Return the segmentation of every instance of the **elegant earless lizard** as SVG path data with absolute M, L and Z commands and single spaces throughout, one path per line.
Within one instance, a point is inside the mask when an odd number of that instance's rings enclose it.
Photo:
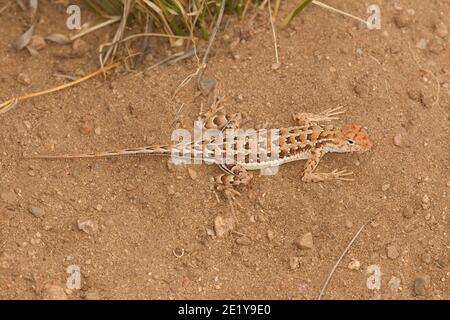
M 330 180 L 339 180 L 348 181 L 352 180 L 349 176 L 354 173 L 343 170 L 334 170 L 328 173 L 316 172 L 317 167 L 322 157 L 328 153 L 365 152 L 371 148 L 372 144 L 364 128 L 357 125 L 349 124 L 339 127 L 322 123 L 338 119 L 337 115 L 344 113 L 342 106 L 337 108 L 329 109 L 319 114 L 301 113 L 293 114 L 293 119 L 297 122 L 297 126 L 279 129 L 277 156 L 275 160 L 268 160 L 258 156 L 251 161 L 247 154 L 240 160 L 234 155 L 236 161 L 231 164 L 218 164 L 224 172 L 213 179 L 215 188 L 220 191 L 224 191 L 231 205 L 231 200 L 235 201 L 235 196 L 240 194 L 234 188 L 238 186 L 248 184 L 253 176 L 248 171 L 277 166 L 290 162 L 300 160 L 307 160 L 300 175 L 303 182 L 318 182 Z M 48 159 L 61 159 L 106 157 L 126 155 L 151 155 L 172 156 L 172 149 L 177 145 L 158 145 L 87 154 L 57 155 L 36 155 L 29 158 Z M 228 128 L 239 128 L 240 114 L 228 114 L 215 111 L 211 111 L 202 117 L 205 129 L 213 129 L 224 130 Z M 191 144 L 187 147 L 192 149 L 193 154 L 193 145 Z M 204 145 L 212 141 L 203 141 Z M 236 148 L 236 143 L 230 148 Z M 248 149 L 248 144 L 244 147 Z

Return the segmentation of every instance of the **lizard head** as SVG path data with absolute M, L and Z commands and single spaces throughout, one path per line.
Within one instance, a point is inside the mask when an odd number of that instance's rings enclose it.
M 366 131 L 363 127 L 356 125 L 351 124 L 347 124 L 341 128 L 336 131 L 332 144 L 328 145 L 327 148 L 329 152 L 345 153 L 350 152 L 363 152 L 367 151 L 372 148 L 372 143 L 370 140 Z
M 340 132 L 342 136 L 342 148 L 346 150 L 345 152 L 363 152 L 367 151 L 371 148 L 373 144 L 370 140 L 366 131 L 363 127 L 356 125 L 351 124 L 347 124 L 341 128 Z

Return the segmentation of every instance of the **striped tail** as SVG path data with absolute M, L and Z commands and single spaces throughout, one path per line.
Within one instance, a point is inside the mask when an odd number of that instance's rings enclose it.
M 168 145 L 157 145 L 155 146 L 148 146 L 112 151 L 100 152 L 96 153 L 78 154 L 56 155 L 36 155 L 24 157 L 30 159 L 67 159 L 90 158 L 97 158 L 119 156 L 146 155 L 171 156 L 171 147 Z

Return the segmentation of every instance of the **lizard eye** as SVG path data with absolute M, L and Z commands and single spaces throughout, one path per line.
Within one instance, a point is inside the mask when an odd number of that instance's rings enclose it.
M 348 141 L 348 143 L 352 145 L 353 143 L 354 145 L 354 141 L 350 139 L 346 140 Z

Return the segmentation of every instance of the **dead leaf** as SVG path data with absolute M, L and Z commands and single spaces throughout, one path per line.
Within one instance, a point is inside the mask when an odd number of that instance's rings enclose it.
M 29 44 L 33 35 L 35 28 L 35 24 L 33 24 L 25 33 L 20 36 L 18 40 L 14 44 L 17 50 L 19 51 L 21 50 Z
M 71 42 L 71 41 L 68 36 L 67 36 L 63 34 L 55 33 L 50 35 L 45 38 L 46 40 L 60 44 L 67 44 Z

